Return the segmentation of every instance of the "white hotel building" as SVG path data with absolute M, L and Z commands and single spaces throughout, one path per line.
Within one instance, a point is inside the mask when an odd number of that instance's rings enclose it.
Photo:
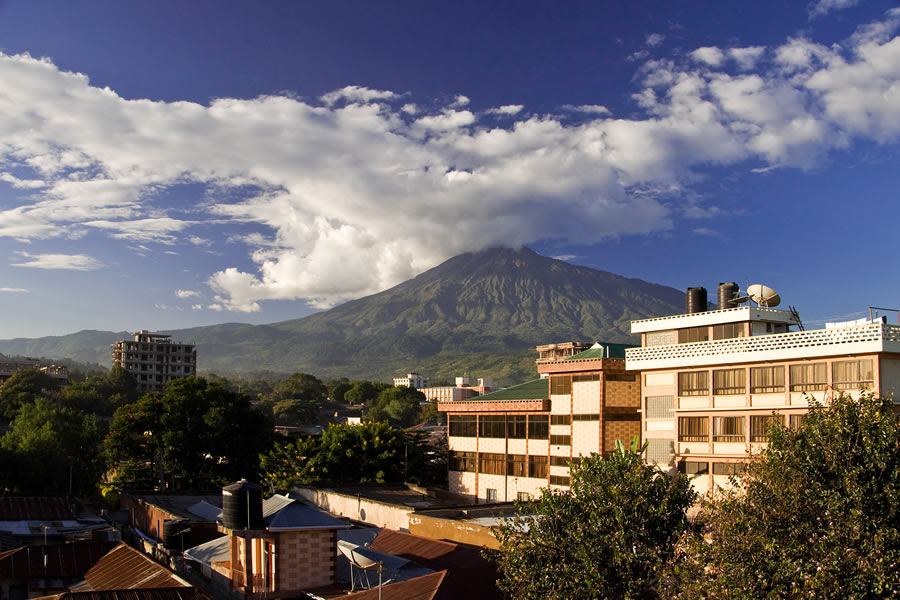
M 802 327 L 795 311 L 752 306 L 731 308 L 632 321 L 632 332 L 641 335 L 641 347 L 626 350 L 626 369 L 641 373 L 642 440 L 648 442 L 647 461 L 692 475 L 696 491 L 704 493 L 717 486 L 728 487 L 730 474 L 740 474 L 749 456 L 767 443 L 767 428 L 772 419 L 782 419 L 787 426 L 797 426 L 807 411 L 809 397 L 825 402 L 838 393 L 857 395 L 864 389 L 883 396 L 896 395 L 900 386 L 900 326 L 888 325 L 881 320 L 813 330 L 790 330 Z

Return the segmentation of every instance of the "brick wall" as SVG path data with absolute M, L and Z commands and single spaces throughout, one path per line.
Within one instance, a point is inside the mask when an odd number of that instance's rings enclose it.
M 336 534 L 334 530 L 311 530 L 295 532 L 278 532 L 275 550 L 277 556 L 276 565 L 276 576 L 279 592 L 283 594 L 288 592 L 333 584 L 335 575 L 336 545 Z

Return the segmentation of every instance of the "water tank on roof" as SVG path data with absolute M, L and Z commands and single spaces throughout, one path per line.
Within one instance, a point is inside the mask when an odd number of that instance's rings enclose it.
M 224 526 L 229 529 L 265 529 L 265 524 L 262 514 L 262 490 L 261 486 L 242 480 L 233 484 L 223 487 L 223 497 L 222 520 Z
M 190 523 L 186 520 L 182 520 L 172 519 L 170 520 L 165 520 L 163 524 L 163 546 L 169 550 L 181 550 L 184 546 L 182 540 L 183 532 L 188 529 Z
M 736 282 L 728 282 L 724 283 L 719 283 L 717 290 L 717 301 L 718 309 L 721 310 L 734 307 L 735 306 L 731 301 L 737 298 L 740 290 Z
M 708 307 L 707 290 L 703 287 L 691 287 L 686 289 L 686 301 L 685 312 L 689 314 L 694 313 L 705 312 Z

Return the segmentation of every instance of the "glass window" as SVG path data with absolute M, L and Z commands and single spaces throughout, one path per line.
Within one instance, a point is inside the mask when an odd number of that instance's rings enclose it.
M 825 389 L 827 384 L 826 363 L 811 363 L 807 364 L 791 365 L 790 370 L 790 377 L 791 381 L 790 388 L 791 392 L 821 391 Z
M 489 453 L 479 453 L 479 473 L 486 474 L 505 475 L 505 454 Z
M 550 475 L 549 479 L 549 483 L 553 485 L 559 485 L 566 486 L 570 485 L 570 479 L 568 476 Z
M 581 375 L 573 376 L 572 379 L 573 382 L 581 382 L 596 381 L 600 381 L 600 374 L 593 374 L 591 375 Z
M 833 385 L 834 389 L 843 390 L 872 388 L 874 381 L 873 361 L 870 359 L 863 359 L 859 360 L 834 362 L 832 365 Z
M 572 461 L 571 457 L 563 456 L 551 456 L 549 461 L 550 466 L 555 466 L 568 467 Z
M 671 466 L 674 461 L 674 443 L 672 440 L 660 439 L 648 439 L 647 444 L 646 459 L 647 463 L 666 466 Z
M 577 414 L 572 416 L 572 421 L 600 421 L 600 414 Z
M 680 344 L 697 342 L 709 340 L 709 328 L 705 326 L 701 327 L 696 327 L 680 329 L 678 331 L 678 343 Z
M 477 415 L 459 415 L 451 414 L 448 418 L 448 435 L 452 437 L 476 437 L 477 433 Z
M 746 391 L 746 371 L 742 368 L 733 369 L 717 370 L 713 371 L 713 393 L 716 395 L 727 395 L 744 394 Z
M 449 470 L 453 471 L 470 472 L 475 472 L 477 464 L 477 456 L 475 452 L 471 452 L 449 451 Z
M 679 423 L 678 440 L 681 442 L 704 442 L 708 441 L 708 417 L 679 417 Z
M 528 415 L 528 439 L 540 439 L 544 440 L 548 439 L 549 433 L 549 415 Z
M 714 424 L 713 441 L 720 442 L 744 442 L 744 417 L 738 416 L 736 417 L 714 417 Z
M 527 476 L 527 470 L 526 455 L 507 455 L 507 475 L 517 477 L 523 477 Z
M 486 502 L 497 502 L 497 490 L 492 488 L 486 488 Z
M 522 502 L 526 502 L 531 500 L 531 495 L 527 492 L 517 492 L 517 501 Z
M 729 323 L 727 324 L 713 325 L 713 338 L 714 340 L 744 337 L 745 333 L 744 323 Z
M 479 418 L 479 436 L 485 438 L 505 438 L 506 432 L 506 420 L 504 415 L 484 415 Z
M 746 465 L 743 463 L 713 463 L 713 474 L 717 475 L 742 476 L 746 470 Z
M 683 474 L 690 475 L 703 475 L 709 473 L 709 463 L 704 461 L 703 462 L 697 461 L 686 461 L 678 462 L 678 471 Z
M 694 372 L 683 372 L 678 374 L 679 391 L 679 395 L 684 396 L 697 396 L 708 395 L 709 391 L 708 380 L 708 371 L 696 371 Z
M 550 443 L 553 445 L 571 445 L 571 435 L 550 435 Z
M 764 367 L 752 367 L 750 371 L 751 383 L 751 393 L 773 393 L 784 392 L 785 386 L 785 370 L 784 366 L 768 366 Z
M 572 378 L 569 376 L 550 376 L 550 394 L 571 394 L 571 388 Z
M 614 373 L 608 373 L 606 376 L 606 381 L 633 382 L 637 380 L 636 374 Z
M 750 442 L 769 442 L 769 430 L 776 422 L 783 423 L 783 417 L 776 415 L 759 415 L 750 417 Z
M 548 474 L 548 456 L 529 456 L 528 461 L 529 477 L 546 479 Z
M 791 414 L 789 418 L 790 428 L 795 429 L 799 428 L 803 423 L 807 416 L 807 414 Z
M 647 419 L 669 419 L 673 417 L 674 396 L 652 396 L 646 398 Z
M 508 437 L 511 439 L 525 439 L 527 431 L 527 419 L 526 415 L 511 415 L 507 417 L 507 425 Z
M 550 415 L 550 425 L 569 425 L 571 422 L 571 415 Z

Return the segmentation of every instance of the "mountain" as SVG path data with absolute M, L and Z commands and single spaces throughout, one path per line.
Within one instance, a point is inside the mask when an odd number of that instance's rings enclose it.
M 685 296 L 678 290 L 544 257 L 530 250 L 492 249 L 460 255 L 395 287 L 303 318 L 265 325 L 228 324 L 171 331 L 175 339 L 197 343 L 200 370 L 243 371 L 262 369 L 285 372 L 304 371 L 323 377 L 341 376 L 388 380 L 392 375 L 418 370 L 437 380 L 463 373 L 492 378 L 499 383 L 513 383 L 534 374 L 534 345 L 574 340 L 583 341 L 638 342 L 630 333 L 630 320 L 681 312 Z M 0 341 L 0 353 L 55 357 L 67 356 L 109 364 L 109 344 L 122 337 L 122 333 L 81 332 L 68 336 Z

